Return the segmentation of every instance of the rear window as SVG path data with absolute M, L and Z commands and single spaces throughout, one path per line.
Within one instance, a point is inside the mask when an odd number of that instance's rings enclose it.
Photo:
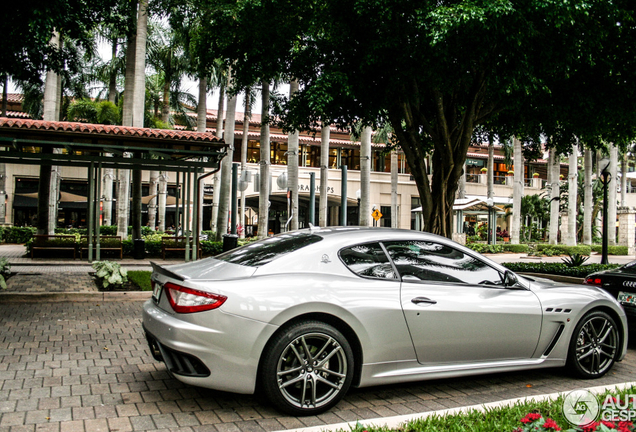
M 322 240 L 322 237 L 310 233 L 294 232 L 279 235 L 250 244 L 241 248 L 232 250 L 219 255 L 215 258 L 228 262 L 236 264 L 254 267 L 259 267 L 285 255 Z

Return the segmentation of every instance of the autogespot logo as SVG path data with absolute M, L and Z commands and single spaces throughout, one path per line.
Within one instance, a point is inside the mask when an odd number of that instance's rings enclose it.
M 563 401 L 563 413 L 566 419 L 573 425 L 583 427 L 588 425 L 595 421 L 599 414 L 599 403 L 594 394 L 587 390 L 576 390 L 567 394 Z

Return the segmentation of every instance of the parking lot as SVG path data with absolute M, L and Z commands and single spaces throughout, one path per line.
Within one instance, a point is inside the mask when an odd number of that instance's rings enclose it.
M 331 411 L 320 416 L 299 418 L 282 415 L 257 396 L 237 395 L 187 386 L 170 377 L 164 365 L 151 358 L 141 327 L 141 302 L 11 303 L 0 305 L 0 321 L 2 328 L 0 343 L 0 431 L 54 431 L 151 430 L 162 429 L 229 432 L 251 432 L 272 431 L 415 413 L 599 385 L 632 381 L 636 375 L 636 348 L 632 342 L 627 358 L 602 379 L 587 382 L 570 378 L 560 370 L 502 374 L 359 389 L 355 389 Z

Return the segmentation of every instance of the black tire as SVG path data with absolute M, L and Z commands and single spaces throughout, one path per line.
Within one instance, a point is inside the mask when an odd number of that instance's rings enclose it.
M 568 359 L 568 368 L 579 377 L 588 379 L 602 377 L 610 370 L 619 354 L 620 350 L 620 339 L 619 330 L 613 318 L 605 312 L 599 311 L 591 311 L 582 318 L 576 326 L 569 344 Z
M 322 322 L 313 321 L 295 323 L 274 336 L 265 350 L 261 373 L 261 381 L 263 390 L 268 399 L 281 411 L 297 416 L 319 414 L 329 409 L 339 402 L 349 389 L 352 381 L 354 369 L 354 359 L 352 350 L 346 338 L 335 328 Z

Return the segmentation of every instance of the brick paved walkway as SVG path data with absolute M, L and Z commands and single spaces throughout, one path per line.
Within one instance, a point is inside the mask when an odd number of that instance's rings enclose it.
M 141 328 L 141 302 L 85 302 L 79 303 L 0 304 L 0 431 L 101 431 L 162 430 L 229 432 L 262 432 L 422 412 L 592 386 L 633 381 L 636 373 L 636 344 L 632 343 L 627 358 L 601 380 L 583 381 L 570 378 L 561 370 L 553 370 L 489 375 L 472 378 L 441 380 L 352 390 L 346 398 L 328 413 L 319 416 L 300 418 L 283 416 L 258 397 L 231 394 L 188 386 L 170 377 L 163 364 L 157 362 L 150 356 Z

